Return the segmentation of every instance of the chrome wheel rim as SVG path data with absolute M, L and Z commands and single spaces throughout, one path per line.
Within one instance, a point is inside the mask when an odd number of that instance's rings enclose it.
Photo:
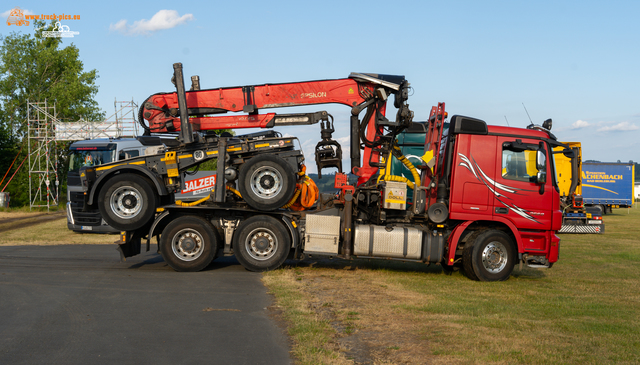
M 282 191 L 283 185 L 283 178 L 280 172 L 276 169 L 270 166 L 262 166 L 253 172 L 250 178 L 251 191 L 257 196 L 264 199 L 271 199 L 277 196 Z
M 115 190 L 111 195 L 110 204 L 111 209 L 116 216 L 122 219 L 130 219 L 137 216 L 142 211 L 142 195 L 140 191 L 130 186 L 122 186 Z
M 496 241 L 492 241 L 485 247 L 482 253 L 482 263 L 484 267 L 488 272 L 493 273 L 499 273 L 506 267 L 508 260 L 508 252 L 506 248 L 503 243 Z
M 245 249 L 252 258 L 259 261 L 264 261 L 273 257 L 277 251 L 278 245 L 278 241 L 275 234 L 271 230 L 264 228 L 257 228 L 250 232 L 245 242 Z
M 186 261 L 191 261 L 195 260 L 201 256 L 204 250 L 204 239 L 200 233 L 195 230 L 190 228 L 185 228 L 174 235 L 171 244 L 172 250 L 175 256 L 181 260 Z

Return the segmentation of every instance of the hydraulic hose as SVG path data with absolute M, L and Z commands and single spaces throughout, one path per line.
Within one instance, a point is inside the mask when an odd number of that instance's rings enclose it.
M 410 161 L 402 154 L 401 149 L 397 146 L 394 145 L 393 151 L 393 155 L 409 169 L 412 175 L 414 180 L 415 186 L 420 187 L 420 177 L 416 169 Z
M 179 206 L 186 207 L 190 207 L 198 205 L 206 201 L 210 198 L 211 194 L 209 194 L 209 195 L 203 198 L 193 202 L 187 203 L 180 200 L 175 201 L 175 204 Z M 242 198 L 242 197 L 241 193 L 237 190 L 229 186 L 226 186 L 226 190 L 230 191 L 239 197 Z M 212 192 L 214 191 L 213 189 Z
M 281 208 L 294 210 L 298 211 L 310 208 L 314 205 L 319 196 L 319 189 L 313 180 L 306 175 L 306 167 L 304 164 L 301 171 L 297 173 L 300 177 L 300 181 L 296 184 L 296 190 L 291 200 Z
M 202 203 L 210 198 L 210 195 L 196 201 L 188 203 L 183 202 L 180 200 L 175 201 L 175 204 L 184 207 L 190 207 L 195 206 Z
M 385 167 L 380 169 L 379 175 L 377 180 L 376 183 L 378 183 L 382 180 L 387 180 L 387 177 L 390 176 L 392 156 L 389 156 L 386 160 L 386 162 L 384 157 L 382 157 L 383 163 L 385 163 Z
M 407 184 L 407 185 L 410 189 L 414 189 L 415 186 L 413 182 L 412 182 L 404 176 L 389 175 L 384 177 L 385 181 L 390 181 L 403 182 Z
M 405 182 L 410 189 L 414 189 L 415 184 L 405 177 L 401 176 L 392 175 L 390 174 L 391 168 L 392 156 L 390 155 L 387 159 L 385 168 L 381 168 L 379 176 L 376 183 L 378 183 L 382 180 L 387 181 Z M 408 162 L 408 160 L 402 156 L 404 160 Z M 415 175 L 414 178 L 415 180 Z
M 241 193 L 237 190 L 229 186 L 226 186 L 226 190 L 229 190 L 230 191 L 240 198 L 242 198 L 242 197 Z

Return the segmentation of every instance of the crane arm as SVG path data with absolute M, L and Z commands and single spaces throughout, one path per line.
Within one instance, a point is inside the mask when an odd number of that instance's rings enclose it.
M 151 133 L 180 132 L 179 140 L 186 145 L 195 142 L 193 131 L 248 128 L 268 128 L 280 125 L 296 125 L 313 124 L 322 121 L 328 122 L 328 114 L 324 112 L 278 115 L 274 113 L 259 114 L 260 109 L 289 107 L 335 103 L 351 107 L 350 131 L 351 135 L 351 171 L 360 177 L 360 183 L 364 182 L 377 171 L 380 155 L 387 155 L 391 150 L 395 136 L 411 123 L 413 115 L 407 104 L 409 84 L 403 76 L 353 73 L 347 79 L 341 79 L 259 85 L 199 90 L 199 77 L 193 76 L 192 91 L 185 90 L 181 63 L 175 63 L 174 68 L 174 83 L 177 89 L 175 93 L 161 93 L 150 96 L 140 110 L 139 120 L 146 131 Z M 318 148 L 316 155 L 324 159 L 327 166 L 335 166 L 340 154 L 330 146 L 340 147 L 332 141 L 329 133 L 322 139 L 326 142 Z M 391 94 L 395 95 L 394 105 L 399 110 L 395 121 L 390 121 L 385 117 L 386 103 Z M 361 167 L 361 143 L 364 144 L 364 166 Z M 357 116 L 366 108 L 367 113 L 361 122 Z M 244 112 L 244 115 L 221 115 L 229 112 Z M 330 156 L 328 147 L 332 149 L 336 156 Z
M 329 80 L 224 88 L 190 91 L 186 92 L 186 99 L 190 123 L 194 125 L 194 130 L 202 130 L 236 128 L 251 128 L 256 127 L 265 128 L 280 124 L 290 124 L 294 115 L 287 115 L 287 120 L 276 118 L 276 113 L 258 114 L 259 109 L 275 108 L 321 104 L 336 103 L 354 107 L 373 97 L 375 84 L 358 82 L 354 79 Z M 142 116 L 147 122 L 151 133 L 180 131 L 180 118 L 177 93 L 161 93 L 150 96 L 143 104 Z M 229 112 L 245 112 L 249 115 L 223 116 L 214 116 Z M 309 115 L 303 114 L 299 124 L 312 124 L 313 118 L 303 119 Z

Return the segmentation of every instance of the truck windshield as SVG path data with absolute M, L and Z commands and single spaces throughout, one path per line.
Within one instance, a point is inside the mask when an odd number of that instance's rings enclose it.
M 116 152 L 115 149 L 99 149 L 81 149 L 71 150 L 69 162 L 69 172 L 78 172 L 81 167 L 99 165 L 115 161 Z

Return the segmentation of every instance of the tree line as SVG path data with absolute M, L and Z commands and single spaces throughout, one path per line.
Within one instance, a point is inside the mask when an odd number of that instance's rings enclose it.
M 47 102 L 52 106 L 55 102 L 57 118 L 64 122 L 75 122 L 81 118 L 88 120 L 103 120 L 106 114 L 99 109 L 95 97 L 98 91 L 97 79 L 99 73 L 94 69 L 85 72 L 79 50 L 73 43 L 64 47 L 61 38 L 42 37 L 42 31 L 51 31 L 54 26 L 53 22 L 47 25 L 44 21 L 35 20 L 33 25 L 35 30 L 34 34 L 23 34 L 19 32 L 13 32 L 7 35 L 0 34 L 0 180 L 6 174 L 5 180 L 0 187 L 1 191 L 20 163 L 27 157 L 29 140 L 27 136 L 27 114 L 28 102 Z M 29 205 L 29 169 L 26 161 L 5 189 L 11 196 L 11 206 Z M 57 143 L 57 161 L 61 193 L 65 192 L 68 148 L 70 142 Z

